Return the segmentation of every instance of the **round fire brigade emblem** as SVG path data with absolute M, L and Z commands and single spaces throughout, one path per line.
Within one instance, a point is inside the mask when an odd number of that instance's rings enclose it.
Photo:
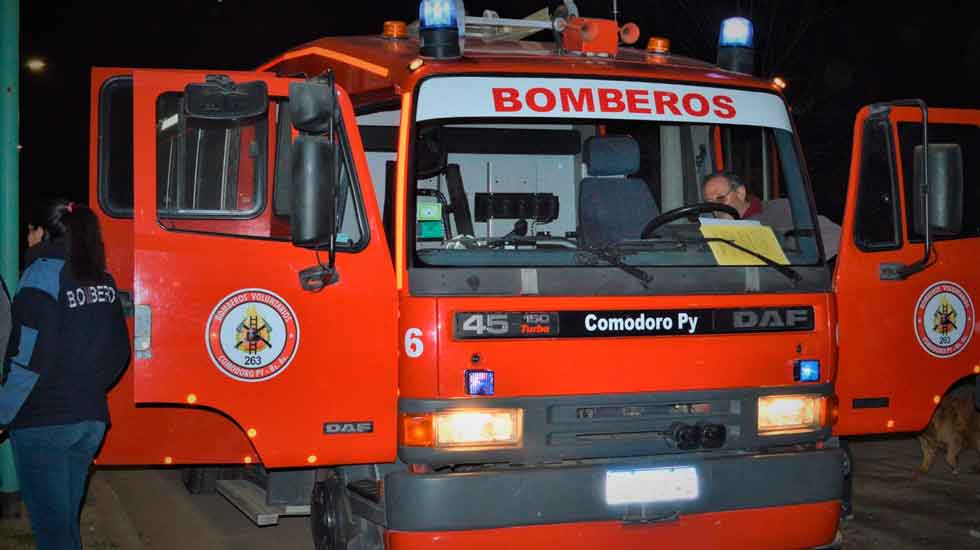
M 298 321 L 291 307 L 278 295 L 264 289 L 243 289 L 232 293 L 221 300 L 211 313 L 207 322 L 205 338 L 208 351 L 212 359 L 221 372 L 239 381 L 256 382 L 270 379 L 281 373 L 292 360 L 298 347 L 299 335 Z
M 927 288 L 918 299 L 915 310 L 915 330 L 919 343 L 927 353 L 936 357 L 945 358 L 955 356 L 964 349 L 972 337 L 975 326 L 975 313 L 973 304 L 967 292 L 957 284 L 947 281 L 940 281 Z

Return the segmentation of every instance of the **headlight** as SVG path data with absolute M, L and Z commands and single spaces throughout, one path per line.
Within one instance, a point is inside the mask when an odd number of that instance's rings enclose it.
M 408 446 L 424 446 L 447 449 L 468 450 L 484 448 L 519 447 L 522 442 L 522 409 L 451 409 L 423 415 L 402 415 L 402 444 Z
M 831 412 L 828 406 L 828 397 L 815 395 L 777 395 L 760 397 L 758 401 L 758 434 L 763 435 L 783 435 L 818 430 L 827 425 Z

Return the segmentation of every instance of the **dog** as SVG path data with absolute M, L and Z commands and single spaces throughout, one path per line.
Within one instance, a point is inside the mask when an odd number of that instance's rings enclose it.
M 945 458 L 954 475 L 959 473 L 958 458 L 961 451 L 973 447 L 980 455 L 980 413 L 975 406 L 974 389 L 970 387 L 969 391 L 960 391 L 948 394 L 940 403 L 925 431 L 918 436 L 923 456 L 922 462 L 918 469 L 918 473 L 925 474 L 930 470 L 937 453 L 941 448 L 945 448 Z M 973 470 L 974 474 L 980 472 L 980 463 Z

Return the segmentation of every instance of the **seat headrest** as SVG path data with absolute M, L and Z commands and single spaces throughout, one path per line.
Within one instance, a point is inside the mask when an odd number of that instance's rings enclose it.
M 588 138 L 584 145 L 583 159 L 587 166 L 589 176 L 622 176 L 632 174 L 638 171 L 640 162 L 640 156 L 639 145 L 633 137 L 624 135 L 615 135 L 613 136 L 596 136 Z

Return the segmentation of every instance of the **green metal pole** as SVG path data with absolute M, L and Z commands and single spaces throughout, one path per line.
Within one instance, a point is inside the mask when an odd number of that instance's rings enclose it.
M 19 114 L 19 0 L 0 0 L 0 272 L 12 293 L 17 286 L 19 267 Z M 0 502 L 10 503 L 10 496 L 20 489 L 14 466 L 11 444 L 7 441 L 0 446 L 0 494 Z

